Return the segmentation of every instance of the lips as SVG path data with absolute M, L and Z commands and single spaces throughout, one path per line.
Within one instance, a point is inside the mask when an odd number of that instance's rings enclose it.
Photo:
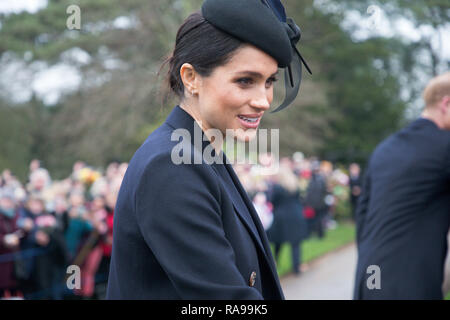
M 242 125 L 247 128 L 257 128 L 259 124 L 262 114 L 243 114 L 237 116 Z
M 253 123 L 258 121 L 259 119 L 259 117 L 246 117 L 239 115 L 238 116 L 239 118 L 246 121 L 251 122 Z

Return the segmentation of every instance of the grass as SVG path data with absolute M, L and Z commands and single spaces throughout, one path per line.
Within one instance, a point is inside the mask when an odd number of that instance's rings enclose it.
M 326 231 L 326 236 L 322 239 L 315 237 L 310 238 L 302 242 L 302 263 L 306 263 L 323 255 L 339 248 L 354 241 L 355 237 L 355 227 L 353 223 L 343 223 L 338 225 L 336 229 Z M 285 243 L 280 249 L 279 262 L 277 266 L 277 270 L 279 277 L 289 273 L 292 269 L 291 246 Z M 274 247 L 272 244 L 272 253 L 274 253 Z
M 450 292 L 448 292 L 444 299 L 446 300 L 450 300 Z

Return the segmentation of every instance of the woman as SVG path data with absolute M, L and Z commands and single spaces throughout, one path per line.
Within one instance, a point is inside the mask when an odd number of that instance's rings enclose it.
M 253 138 L 262 114 L 268 110 L 273 97 L 273 85 L 278 67 L 288 67 L 291 75 L 285 102 L 279 109 L 288 105 L 297 94 L 301 71 L 300 56 L 294 49 L 300 31 L 290 19 L 290 26 L 285 21 L 284 9 L 279 1 L 206 0 L 200 13 L 191 14 L 178 30 L 174 52 L 169 59 L 169 86 L 180 99 L 180 104 L 174 108 L 162 126 L 155 130 L 133 156 L 121 186 L 115 210 L 113 248 L 107 294 L 108 299 L 284 299 L 266 235 L 250 200 L 221 149 L 220 137 L 209 135 L 212 130 L 225 136 L 226 130 L 233 129 L 236 138 L 245 141 Z M 212 164 L 203 162 L 206 152 L 216 159 Z
M 10 257 L 21 248 L 19 247 L 21 234 L 17 225 L 18 215 L 15 206 L 13 194 L 3 191 L 0 187 L 0 299 L 6 298 L 17 295 L 18 284 L 15 278 L 14 269 L 14 260 Z
M 278 262 L 280 249 L 282 244 L 287 242 L 291 245 L 293 273 L 300 274 L 301 256 L 301 241 L 308 237 L 308 229 L 307 222 L 302 215 L 303 208 L 300 202 L 300 196 L 297 179 L 294 173 L 288 168 L 282 166 L 279 171 L 277 178 L 277 182 L 273 187 L 270 200 L 273 206 L 273 222 L 271 227 L 268 231 L 269 240 L 275 244 L 275 257 Z

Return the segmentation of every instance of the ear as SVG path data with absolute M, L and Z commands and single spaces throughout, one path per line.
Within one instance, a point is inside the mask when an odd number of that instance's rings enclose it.
M 445 95 L 441 100 L 439 104 L 439 108 L 442 113 L 445 114 L 449 114 L 450 112 L 450 97 L 449 95 Z
M 185 63 L 181 66 L 180 71 L 180 76 L 186 91 L 191 94 L 192 94 L 198 90 L 198 86 L 199 76 L 192 65 L 188 63 Z
M 445 95 L 447 96 L 444 96 L 442 100 L 443 100 L 443 103 L 447 106 L 445 107 L 450 108 L 450 95 Z

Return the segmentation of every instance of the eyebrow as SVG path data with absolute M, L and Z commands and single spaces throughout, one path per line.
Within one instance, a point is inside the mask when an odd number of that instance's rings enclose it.
M 244 74 L 252 76 L 257 78 L 261 78 L 264 76 L 261 73 L 253 71 L 251 71 L 245 70 L 247 71 L 241 71 L 236 73 L 239 74 Z M 271 75 L 271 77 L 274 76 L 278 75 L 278 69 L 276 72 Z

